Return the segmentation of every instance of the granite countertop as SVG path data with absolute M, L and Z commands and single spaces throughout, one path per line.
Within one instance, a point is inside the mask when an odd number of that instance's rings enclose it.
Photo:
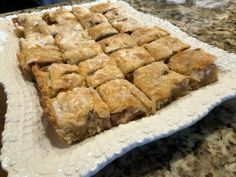
M 139 176 L 154 177 L 207 177 L 236 177 L 236 99 L 225 102 L 213 110 L 205 117 L 200 121 L 191 127 L 175 134 L 171 136 L 135 149 L 111 163 L 98 173 L 95 177 L 106 177 L 110 176 L 115 177 L 135 177 Z M 173 5 L 167 4 L 165 0 L 126 0 L 135 8 L 143 12 L 152 14 L 162 18 L 168 20 L 192 36 L 200 40 L 223 49 L 229 52 L 236 53 L 236 2 L 232 0 L 223 7 L 215 9 L 207 9 L 198 7 L 194 4 L 194 0 L 186 0 L 186 3 L 182 5 Z M 63 4 L 69 5 L 76 3 L 76 1 L 71 1 Z M 25 10 L 28 12 L 43 9 L 41 8 Z M 91 2 L 88 0 L 82 0 L 81 2 Z M 6 16 L 4 14 L 0 16 Z M 0 104 L 1 106 L 5 103 Z

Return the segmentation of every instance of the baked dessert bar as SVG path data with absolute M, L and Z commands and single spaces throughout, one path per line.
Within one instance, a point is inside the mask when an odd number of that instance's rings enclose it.
M 143 26 L 139 24 L 139 22 L 132 18 L 127 18 L 126 20 L 122 21 L 115 21 L 111 23 L 113 27 L 117 29 L 120 33 L 130 33 L 136 30 L 137 29 L 142 27 Z
M 48 12 L 44 13 L 43 18 L 48 24 L 52 24 L 63 25 L 75 22 L 76 21 L 77 21 L 74 15 L 69 11 L 62 7 L 59 8 L 52 12 Z
M 21 50 L 21 51 L 17 53 L 17 57 L 20 65 L 20 67 L 23 73 L 27 79 L 32 80 L 33 78 L 31 67 L 32 65 L 37 64 L 41 66 L 46 65 L 52 63 L 58 63 L 63 61 L 62 56 L 61 58 L 61 53 L 57 50 L 50 49 L 38 47 L 33 47 L 35 48 L 30 48 L 25 50 Z
M 87 29 L 96 25 L 104 23 L 108 23 L 108 22 L 107 18 L 103 15 L 99 13 L 95 13 L 91 12 L 92 13 L 88 13 L 81 17 L 79 20 L 82 25 L 85 29 Z
M 72 8 L 72 12 L 73 14 L 76 18 L 78 20 L 86 14 L 91 12 L 90 11 L 89 9 L 77 6 L 73 6 Z
M 114 22 L 123 21 L 127 19 L 127 13 L 120 8 L 117 8 L 113 9 L 109 11 L 104 14 L 106 18 L 107 18 L 110 23 Z
M 156 40 L 148 44 L 145 44 L 144 46 L 156 60 L 156 61 L 163 60 L 168 58 L 172 55 L 180 51 L 190 48 L 190 46 L 184 43 L 178 39 L 170 36 L 166 36 Z
M 60 33 L 56 35 L 55 40 L 56 44 L 57 44 L 61 51 L 63 51 L 63 52 L 67 50 L 74 49 L 78 48 L 80 46 L 85 45 L 83 44 L 88 42 L 86 41 L 91 41 L 91 39 L 88 35 L 86 31 L 74 31 L 70 30 L 72 31 L 65 31 Z
M 58 46 L 56 44 L 53 36 L 51 35 L 46 35 L 38 33 L 31 33 L 24 38 L 20 38 L 19 41 L 20 50 L 26 50 L 32 48 L 39 47 L 47 49 L 59 50 Z
M 140 47 L 136 47 L 134 48 L 126 49 L 122 49 L 113 53 L 110 55 L 116 62 L 118 66 L 124 74 L 129 80 L 132 80 L 132 76 L 131 77 L 127 77 L 127 75 L 131 74 L 132 75 L 133 71 L 142 66 L 146 65 L 155 61 L 155 60 L 144 48 Z
M 102 53 L 103 53 L 100 45 L 96 43 L 94 42 L 96 41 L 87 41 L 78 46 L 77 48 L 65 51 L 62 56 L 67 63 L 72 64 L 76 64 L 84 60 L 92 58 Z
M 108 2 L 106 3 L 100 3 L 91 7 L 90 10 L 96 13 L 101 13 L 103 14 L 113 9 L 117 8 L 117 6 L 113 3 Z
M 101 97 L 108 106 L 110 110 L 111 115 L 110 116 L 112 126 L 117 126 L 117 125 L 126 123 L 132 120 L 138 119 L 142 117 L 147 116 L 151 114 L 154 108 L 152 102 L 148 99 L 144 93 L 143 93 L 137 88 L 134 85 L 127 81 L 122 79 L 117 79 L 106 83 L 98 87 L 97 90 Z
M 37 82 L 38 87 L 40 92 L 42 96 L 53 97 L 55 97 L 59 92 L 64 91 L 71 90 L 76 87 L 80 87 L 85 86 L 85 77 L 81 75 L 79 71 L 79 67 L 75 65 L 72 65 L 60 63 L 54 63 L 54 64 L 40 68 L 38 65 L 34 65 L 32 68 L 33 73 Z
M 155 62 L 138 69 L 134 72 L 134 79 L 133 81 L 135 85 L 136 86 L 144 92 L 152 101 L 156 106 L 156 110 L 160 109 L 161 108 L 168 103 L 179 97 L 184 95 L 187 94 L 190 89 L 189 82 L 189 77 L 187 76 L 182 75 L 170 70 L 169 69 L 164 63 L 160 62 Z
M 88 33 L 92 38 L 93 39 L 97 41 L 113 35 L 118 34 L 118 31 L 114 28 L 110 25 L 112 24 L 106 23 L 102 23 L 100 24 L 99 24 L 90 28 L 87 29 Z
M 129 35 L 125 33 L 121 33 L 123 34 L 118 34 L 107 38 L 102 40 L 99 42 L 101 45 L 104 52 L 108 54 L 116 51 L 120 49 L 128 48 L 137 46 L 137 45 L 134 39 Z
M 16 28 L 16 33 L 18 36 L 19 37 L 25 37 L 30 34 L 34 33 L 38 33 L 46 35 L 54 35 L 55 33 L 55 26 L 52 25 L 52 26 L 49 25 L 43 20 L 41 15 L 19 15 L 18 17 L 13 19 L 13 22 Z
M 41 101 L 45 112 L 48 118 L 54 127 L 60 139 L 66 143 L 70 144 L 76 141 L 80 141 L 86 138 L 102 131 L 111 127 L 110 118 L 110 114 L 108 106 L 105 104 L 97 92 L 97 91 L 92 88 L 81 87 L 75 88 L 71 91 L 61 92 L 54 98 L 43 97 Z
M 156 26 L 152 27 L 148 27 L 140 28 L 134 31 L 131 35 L 136 41 L 139 46 L 143 46 L 141 45 L 151 42 L 160 38 L 161 37 L 169 35 L 170 34 L 166 31 Z
M 81 74 L 85 76 L 86 78 L 87 85 L 90 87 L 96 87 L 102 84 L 115 79 L 123 79 L 124 77 L 123 73 L 121 71 L 117 66 L 114 60 L 110 59 L 107 55 L 103 54 L 101 54 L 96 57 L 82 62 L 78 65 L 80 69 Z
M 191 78 L 190 83 L 191 87 L 194 89 L 207 85 L 214 82 L 218 80 L 217 73 L 217 67 L 214 62 L 215 61 L 215 57 L 201 49 L 190 49 L 178 53 L 172 57 L 171 57 L 169 62 L 168 65 L 172 70 L 179 73 L 190 77 Z

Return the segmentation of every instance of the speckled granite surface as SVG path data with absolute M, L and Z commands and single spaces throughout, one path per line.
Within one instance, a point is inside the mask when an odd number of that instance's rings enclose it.
M 135 149 L 113 162 L 98 173 L 95 177 L 135 177 L 139 176 L 152 177 L 236 177 L 236 99 L 226 102 L 217 107 L 203 119 L 193 126 L 174 135 Z M 135 8 L 146 13 L 150 13 L 157 16 L 168 20 L 189 34 L 203 41 L 221 48 L 230 52 L 236 53 L 236 1 L 232 1 L 222 8 L 218 9 L 205 9 L 196 7 L 192 0 L 187 0 L 185 5 L 167 5 L 164 0 L 126 0 Z M 88 0 L 78 1 L 81 2 L 89 2 Z M 65 3 L 72 4 L 76 1 Z M 33 11 L 31 9 L 26 11 Z

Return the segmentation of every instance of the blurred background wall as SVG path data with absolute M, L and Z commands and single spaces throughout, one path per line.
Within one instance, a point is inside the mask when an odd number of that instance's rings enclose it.
M 66 1 L 69 1 L 67 0 L 0 0 L 0 13 L 3 13 L 17 10 L 29 8 L 36 7 L 41 5 L 45 5 L 55 3 Z

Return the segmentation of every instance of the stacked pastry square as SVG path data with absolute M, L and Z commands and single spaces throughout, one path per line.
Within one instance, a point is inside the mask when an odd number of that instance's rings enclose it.
M 20 67 L 25 77 L 32 81 L 36 81 L 40 95 L 42 107 L 48 119 L 52 124 L 61 140 L 69 144 L 87 138 L 112 127 L 154 114 L 158 110 L 172 101 L 198 88 L 217 81 L 217 69 L 214 63 L 215 57 L 200 49 L 190 49 L 189 45 L 172 36 L 166 31 L 156 26 L 151 27 L 143 26 L 126 12 L 112 3 L 101 3 L 88 9 L 76 6 L 70 11 L 60 8 L 52 12 L 48 12 L 41 15 L 21 15 L 13 21 L 16 27 L 17 34 L 20 38 L 20 49 L 18 56 Z

